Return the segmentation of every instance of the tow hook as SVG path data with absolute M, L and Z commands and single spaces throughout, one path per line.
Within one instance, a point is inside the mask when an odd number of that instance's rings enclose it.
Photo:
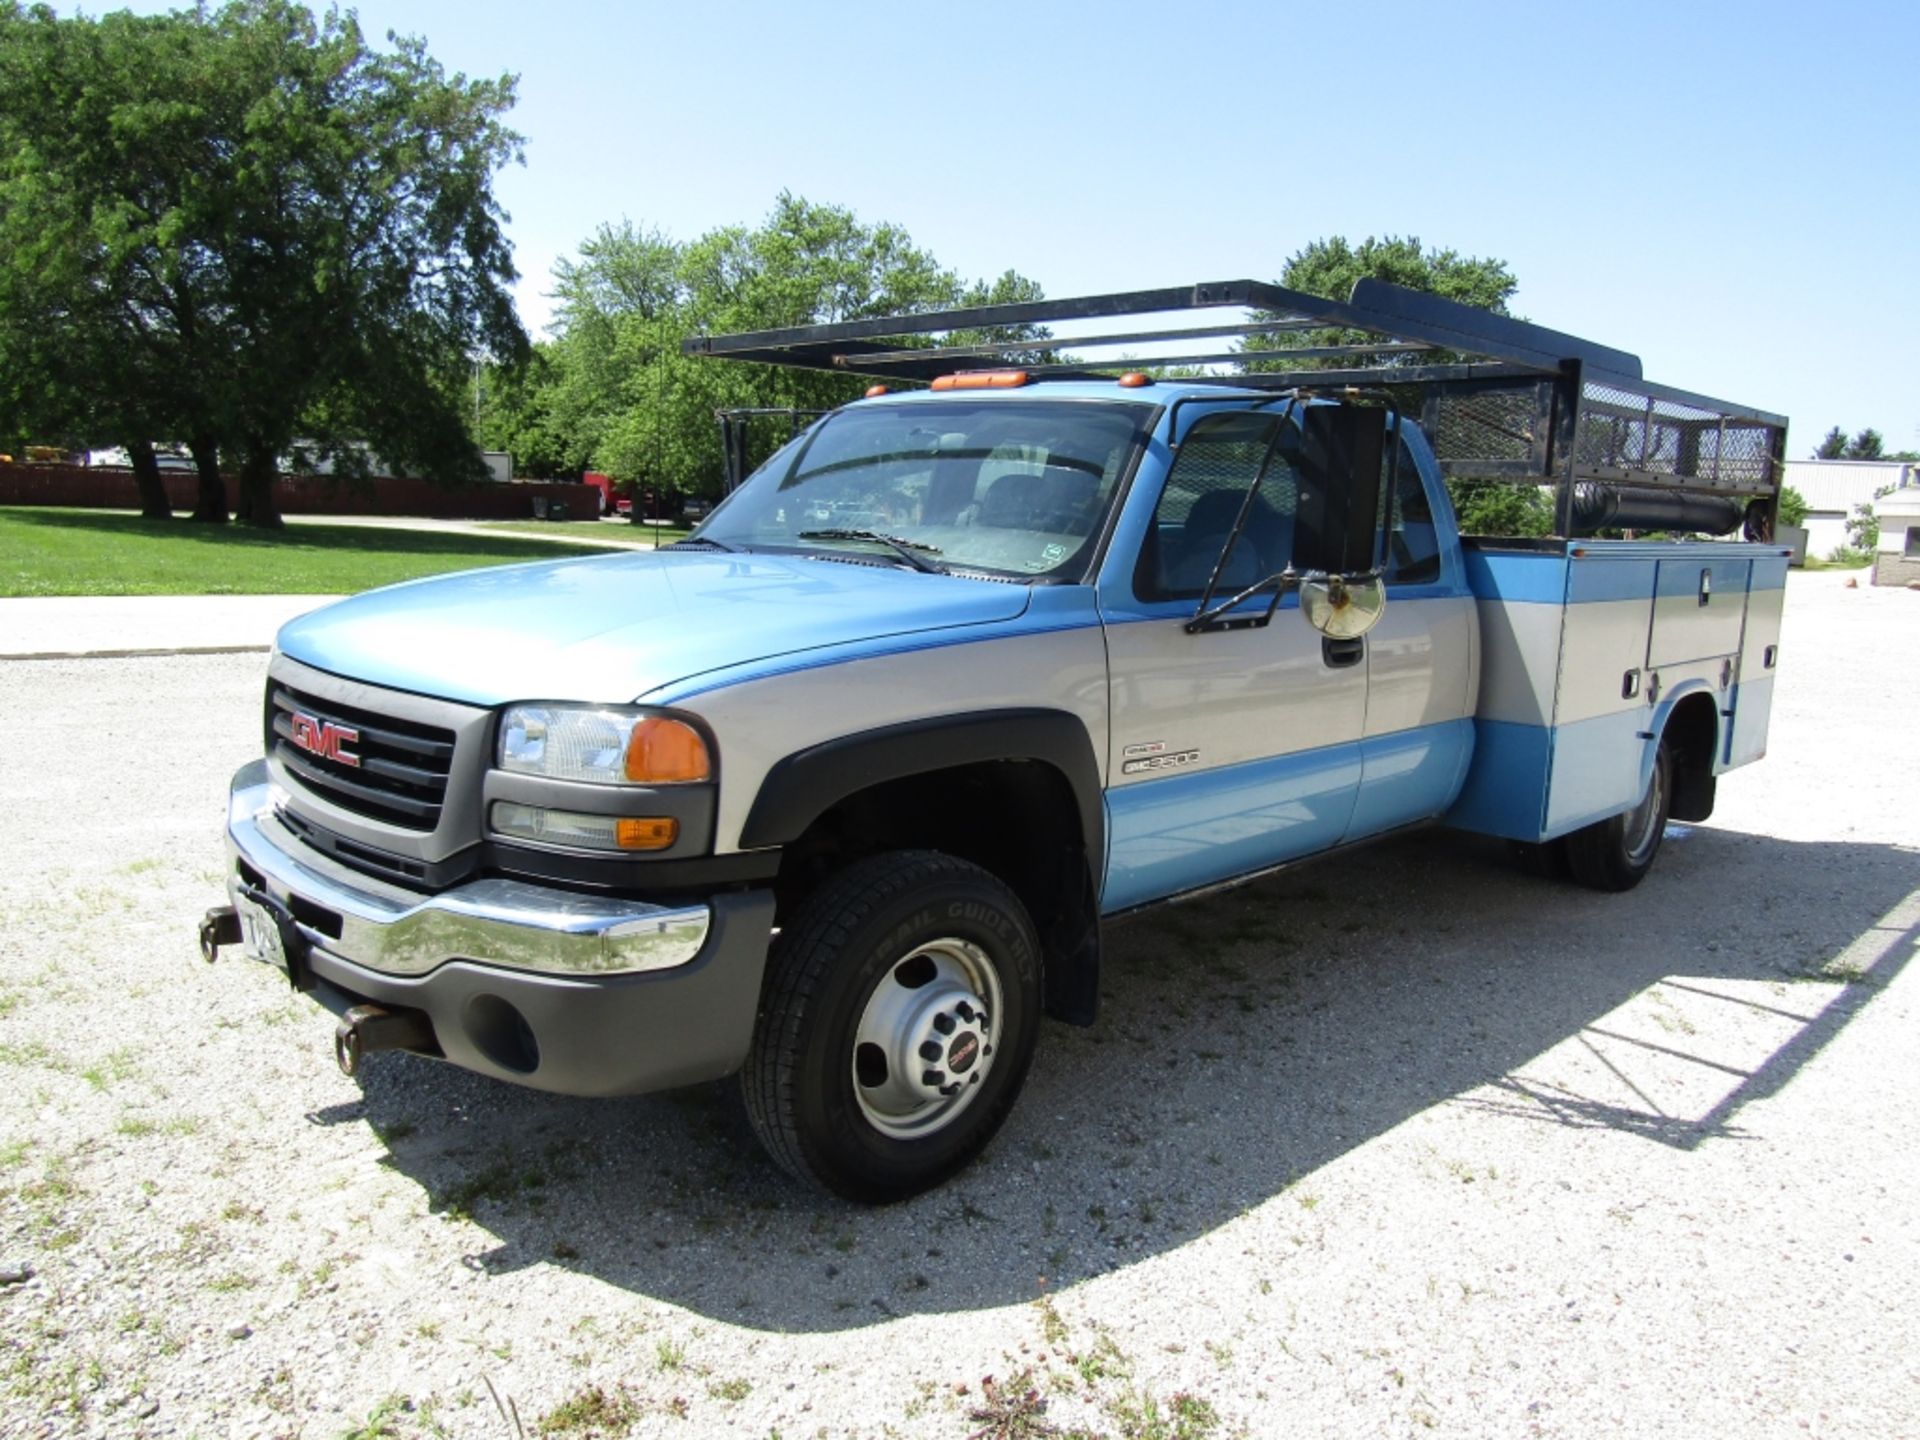
M 210 964 L 217 959 L 218 950 L 225 945 L 240 943 L 243 937 L 239 917 L 233 906 L 220 906 L 208 910 L 199 925 L 198 933 L 200 950 L 204 960 Z
M 379 1051 L 399 1049 L 439 1053 L 431 1023 L 426 1014 L 415 1011 L 390 1011 L 378 1005 L 364 1004 L 347 1010 L 337 1026 L 335 1036 L 335 1058 L 341 1072 L 348 1077 L 356 1076 L 365 1055 Z

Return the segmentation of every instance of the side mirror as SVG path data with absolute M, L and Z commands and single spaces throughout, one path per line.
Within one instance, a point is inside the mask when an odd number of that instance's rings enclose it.
M 1362 637 L 1378 623 L 1386 605 L 1386 588 L 1377 574 L 1350 579 L 1336 574 L 1321 578 L 1307 579 L 1300 587 L 1300 612 L 1311 627 L 1333 640 L 1351 640 Z
M 1374 547 L 1381 506 L 1388 412 L 1378 407 L 1347 404 L 1303 406 L 1299 415 L 1302 437 L 1292 569 L 1304 573 L 1321 573 L 1330 576 L 1359 576 L 1374 570 Z

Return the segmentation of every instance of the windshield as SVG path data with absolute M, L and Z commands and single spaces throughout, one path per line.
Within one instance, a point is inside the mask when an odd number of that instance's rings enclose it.
M 1105 516 L 1152 407 L 1103 401 L 961 401 L 863 406 L 836 412 L 781 451 L 744 483 L 691 537 L 741 547 L 829 551 L 929 569 L 986 571 L 1032 578 L 1082 578 Z

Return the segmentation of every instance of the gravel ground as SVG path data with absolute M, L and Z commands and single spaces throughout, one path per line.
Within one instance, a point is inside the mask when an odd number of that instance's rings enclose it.
M 1495 848 L 1437 831 L 1112 930 L 1104 1020 L 1090 1032 L 1049 1025 L 1024 1101 L 984 1160 L 940 1193 L 868 1213 L 797 1190 L 758 1155 L 731 1086 L 618 1102 L 566 1101 L 398 1055 L 374 1056 L 359 1087 L 332 1067 L 329 1020 L 257 965 L 199 962 L 192 925 L 221 895 L 218 833 L 227 774 L 258 747 L 259 656 L 0 663 L 0 1264 L 32 1272 L 0 1287 L 0 1434 L 42 1436 L 990 1435 L 1277 1436 L 1911 1435 L 1920 1432 L 1919 975 L 1907 972 L 1920 932 L 1920 593 L 1860 589 L 1825 573 L 1792 579 L 1769 760 L 1724 779 L 1714 822 L 1673 831 L 1652 877 L 1628 897 L 1604 897 L 1511 871 Z

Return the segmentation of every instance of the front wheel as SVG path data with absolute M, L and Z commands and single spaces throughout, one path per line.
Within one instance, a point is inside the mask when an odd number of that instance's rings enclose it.
M 1612 892 L 1623 892 L 1636 886 L 1652 866 L 1667 824 L 1671 793 L 1672 762 L 1668 747 L 1664 739 L 1657 746 L 1646 792 L 1632 810 L 1571 833 L 1565 840 L 1566 860 L 1574 878 L 1587 887 Z
M 1017 1099 L 1037 1040 L 1041 993 L 1039 947 L 1031 922 L 1018 898 L 998 878 L 971 864 L 934 851 L 881 854 L 856 863 L 829 880 L 786 925 L 773 952 L 752 1048 L 742 1078 L 748 1117 L 772 1157 L 790 1172 L 854 1201 L 880 1204 L 935 1186 L 973 1159 L 996 1132 Z

